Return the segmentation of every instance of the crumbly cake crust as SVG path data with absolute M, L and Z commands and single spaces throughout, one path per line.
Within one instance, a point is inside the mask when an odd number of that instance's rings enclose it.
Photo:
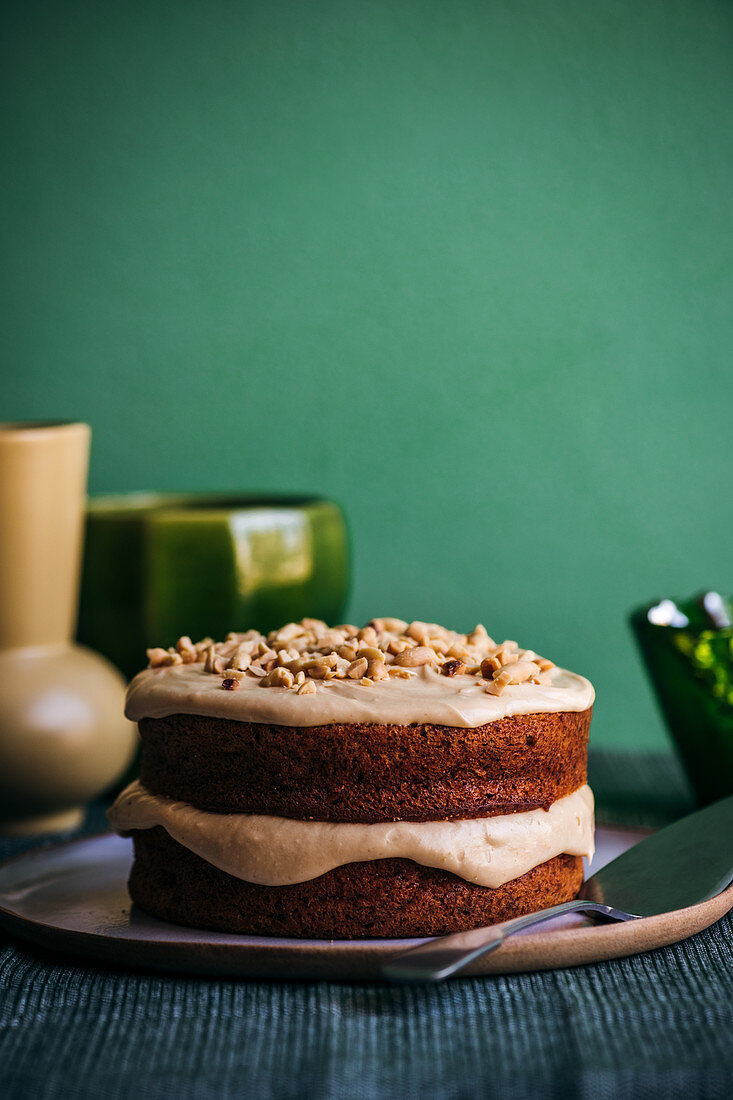
M 158 827 L 134 833 L 135 859 L 129 885 L 132 898 L 142 909 L 160 918 L 189 926 L 246 934 L 341 939 L 378 937 L 391 938 L 448 934 L 516 917 L 576 897 L 584 876 L 581 857 L 559 855 L 495 890 L 477 886 L 445 871 L 424 867 L 404 859 L 388 859 L 345 865 L 309 882 L 274 888 L 241 881 L 216 868 L 171 839 L 165 830 Z
M 332 725 L 316 727 L 271 726 L 191 715 L 142 720 L 139 724 L 143 745 L 141 782 L 152 793 L 190 803 L 200 809 L 224 813 L 245 812 L 324 821 L 373 823 L 395 820 L 418 821 L 486 817 L 546 807 L 586 782 L 586 751 L 592 707 L 585 711 L 518 715 L 474 728 L 422 725 Z

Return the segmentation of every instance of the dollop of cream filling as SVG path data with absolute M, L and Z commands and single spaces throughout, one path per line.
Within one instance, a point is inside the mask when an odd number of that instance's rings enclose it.
M 485 818 L 452 821 L 394 822 L 371 824 L 331 823 L 253 814 L 221 814 L 202 811 L 186 803 L 150 794 L 137 780 L 121 793 L 107 815 L 114 830 L 123 835 L 161 825 L 174 840 L 219 869 L 239 879 L 267 886 L 280 886 L 312 880 L 344 864 L 394 857 L 406 858 L 422 865 L 446 870 L 468 881 L 489 888 L 496 888 L 560 854 L 592 857 L 594 850 L 594 800 L 587 784 L 552 804 L 550 808 Z

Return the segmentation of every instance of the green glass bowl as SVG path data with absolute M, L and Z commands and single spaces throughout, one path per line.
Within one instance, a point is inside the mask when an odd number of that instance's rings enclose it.
M 733 793 L 733 627 L 712 628 L 704 621 L 704 616 L 696 600 L 674 601 L 689 620 L 688 625 L 679 627 L 652 624 L 647 614 L 655 604 L 650 604 L 631 613 L 630 622 L 667 725 L 700 804 L 704 805 Z
M 182 635 L 223 639 L 229 631 L 269 630 L 306 616 L 334 622 L 342 621 L 349 581 L 349 543 L 344 517 L 338 505 L 319 498 L 256 496 L 131 494 L 122 496 L 92 498 L 88 508 L 77 639 L 106 656 L 130 678 L 145 665 L 147 647 L 172 645 Z

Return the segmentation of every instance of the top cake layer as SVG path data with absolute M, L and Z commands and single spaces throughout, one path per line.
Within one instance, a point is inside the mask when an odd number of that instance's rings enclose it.
M 307 727 L 349 723 L 395 725 L 418 723 L 474 728 L 516 715 L 586 711 L 594 701 L 594 687 L 582 676 L 554 667 L 552 662 L 510 640 L 496 644 L 481 625 L 465 636 L 434 624 L 375 618 L 362 629 L 349 625 L 331 628 L 321 621 L 307 619 L 264 635 L 255 631 L 229 635 L 225 642 L 179 640 L 175 648 L 149 650 L 151 667 L 134 678 L 128 691 L 126 716 L 135 721 L 178 714 L 192 714 L 260 724 Z

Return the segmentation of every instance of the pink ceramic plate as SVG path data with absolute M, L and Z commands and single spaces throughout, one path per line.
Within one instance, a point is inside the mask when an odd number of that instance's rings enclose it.
M 30 852 L 0 866 L 0 926 L 37 945 L 92 960 L 175 972 L 261 979 L 305 979 L 360 980 L 378 978 L 380 965 L 392 955 L 420 942 L 416 939 L 333 941 L 251 937 L 195 930 L 157 920 L 132 906 L 125 887 L 132 856 L 131 841 L 107 834 Z M 579 914 L 557 919 L 528 932 L 514 935 L 497 951 L 475 962 L 463 974 L 476 975 L 547 969 L 584 964 L 629 955 L 679 941 L 709 926 L 733 907 L 733 885 L 713 899 L 687 909 L 626 923 L 595 925 Z M 594 871 L 644 837 L 644 831 L 600 828 L 596 831 L 597 853 L 592 865 Z

